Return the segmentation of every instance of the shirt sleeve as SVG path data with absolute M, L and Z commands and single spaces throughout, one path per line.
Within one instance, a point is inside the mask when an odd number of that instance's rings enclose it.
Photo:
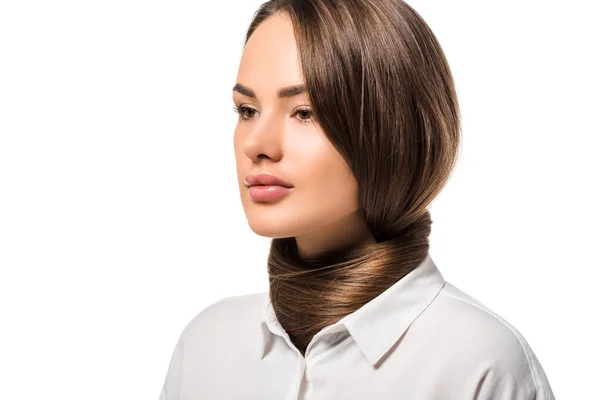
M 180 337 L 172 354 L 167 373 L 161 391 L 159 400 L 178 400 L 179 398 L 180 385 L 182 373 L 183 353 L 183 338 Z

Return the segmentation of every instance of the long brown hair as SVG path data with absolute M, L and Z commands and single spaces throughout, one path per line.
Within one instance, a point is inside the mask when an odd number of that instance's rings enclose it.
M 451 71 L 438 40 L 419 14 L 405 2 L 398 0 L 272 0 L 262 4 L 256 12 L 245 37 L 244 46 L 254 31 L 267 18 L 280 11 L 290 17 L 293 24 L 307 94 L 315 116 L 325 134 L 348 164 L 358 183 L 359 208 L 376 242 L 366 246 L 332 250 L 311 259 L 299 258 L 294 237 L 272 239 L 268 261 L 270 298 L 278 320 L 302 355 L 316 332 L 358 309 L 384 291 L 421 263 L 428 254 L 432 220 L 427 208 L 449 179 L 458 157 L 460 130 L 459 108 Z

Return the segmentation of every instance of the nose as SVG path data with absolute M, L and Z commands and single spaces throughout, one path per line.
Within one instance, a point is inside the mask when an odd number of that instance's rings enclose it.
M 274 112 L 270 114 L 262 114 L 256 122 L 250 122 L 251 126 L 245 126 L 241 125 L 236 128 L 242 130 L 243 139 L 242 144 L 243 151 L 247 157 L 258 162 L 260 158 L 265 156 L 274 160 L 279 160 L 282 155 L 282 140 L 284 126 L 284 122 L 283 118 L 279 117 Z

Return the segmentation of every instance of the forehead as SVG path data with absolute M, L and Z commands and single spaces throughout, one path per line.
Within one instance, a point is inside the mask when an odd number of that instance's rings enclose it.
M 237 82 L 241 83 L 254 89 L 258 96 L 265 95 L 273 96 L 280 87 L 303 83 L 292 23 L 285 14 L 277 14 L 268 18 L 258 26 L 248 41 L 243 51 L 238 71 Z

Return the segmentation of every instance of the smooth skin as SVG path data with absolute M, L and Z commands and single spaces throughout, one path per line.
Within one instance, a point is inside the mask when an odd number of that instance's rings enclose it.
M 255 97 L 248 96 L 247 90 L 234 88 L 232 96 L 235 107 L 241 108 L 234 134 L 234 146 L 238 181 L 243 208 L 250 227 L 258 235 L 272 238 L 295 237 L 299 256 L 303 258 L 314 257 L 326 250 L 365 245 L 376 242 L 359 212 L 357 193 L 357 182 L 347 164 L 324 134 L 313 114 L 306 92 L 280 98 L 277 93 L 283 88 L 304 84 L 292 24 L 287 15 L 280 13 L 266 19 L 255 31 L 248 41 L 241 57 L 236 83 L 252 91 Z M 294 186 L 288 195 L 274 202 L 259 202 L 252 199 L 244 182 L 245 175 L 269 172 Z

